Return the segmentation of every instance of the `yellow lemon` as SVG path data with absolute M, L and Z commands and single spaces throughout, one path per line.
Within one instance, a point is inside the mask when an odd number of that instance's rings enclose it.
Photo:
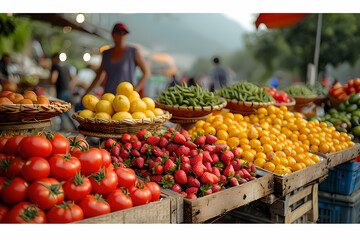
M 97 113 L 101 112 L 105 112 L 109 114 L 110 116 L 114 114 L 114 109 L 113 111 L 112 103 L 110 101 L 106 100 L 101 100 L 96 104 L 95 109 Z
M 79 117 L 80 116 L 84 118 L 94 118 L 95 114 L 93 111 L 86 109 L 84 110 L 83 110 L 79 113 Z
M 145 103 L 147 107 L 147 109 L 152 110 L 156 109 L 155 108 L 155 103 L 151 98 L 147 97 L 141 99 L 143 100 L 141 101 L 145 102 Z
M 136 112 L 132 113 L 133 120 L 134 119 L 144 119 L 148 117 L 144 114 L 146 113 L 140 112 Z
M 100 113 L 96 113 L 94 117 L 95 119 L 99 119 L 110 120 L 111 118 L 111 117 L 108 113 L 104 112 L 98 112 Z
M 164 115 L 164 114 L 163 110 L 159 108 L 155 108 L 154 110 L 155 116 L 160 116 Z
M 147 118 L 152 118 L 156 117 L 153 111 L 151 110 L 147 110 L 146 109 L 145 114 Z
M 113 108 L 115 111 L 116 112 L 128 112 L 130 108 L 130 102 L 128 98 L 126 96 L 122 95 L 116 95 L 113 101 Z
M 117 120 L 128 119 L 133 119 L 132 115 L 128 112 L 118 112 L 116 113 L 112 116 L 112 120 L 116 120 L 119 121 Z
M 94 112 L 95 111 L 95 107 L 96 105 L 99 101 L 99 100 L 96 96 L 88 94 L 86 95 L 82 98 L 82 103 L 85 108 L 90 110 Z
M 103 100 L 107 100 L 111 102 L 112 103 L 115 97 L 115 95 L 111 93 L 106 93 L 100 98 Z
M 135 91 L 133 91 L 129 98 L 130 102 L 135 101 L 133 100 L 141 99 L 139 93 Z
M 134 101 L 130 103 L 130 108 L 129 112 L 131 113 L 138 112 L 143 112 L 143 113 L 147 110 L 147 106 L 146 106 L 145 102 L 144 102 L 141 100 L 134 100 Z
M 124 82 L 120 83 L 117 87 L 116 91 L 116 95 L 123 95 L 129 98 L 130 98 L 131 94 L 133 93 L 134 89 L 132 84 L 128 82 Z

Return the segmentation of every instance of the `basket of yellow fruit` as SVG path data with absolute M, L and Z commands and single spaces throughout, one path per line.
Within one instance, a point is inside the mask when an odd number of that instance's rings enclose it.
M 83 97 L 82 102 L 86 109 L 75 113 L 71 116 L 80 123 L 79 129 L 92 132 L 94 137 L 97 132 L 100 137 L 102 133 L 109 134 L 123 134 L 125 133 L 134 134 L 143 129 L 151 131 L 157 131 L 165 122 L 171 118 L 171 114 L 170 113 L 159 108 L 155 108 L 155 103 L 151 98 L 145 97 L 141 99 L 139 94 L 133 90 L 132 83 L 124 82 L 118 85 L 116 95 L 109 93 L 105 93 L 99 100 L 96 96 L 88 94 Z

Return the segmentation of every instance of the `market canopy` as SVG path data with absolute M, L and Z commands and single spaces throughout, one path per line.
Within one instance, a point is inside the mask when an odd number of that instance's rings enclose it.
M 258 28 L 261 23 L 265 24 L 268 28 L 277 28 L 293 26 L 294 25 L 301 21 L 309 15 L 309 13 L 260 13 L 255 23 L 256 24 L 256 28 Z

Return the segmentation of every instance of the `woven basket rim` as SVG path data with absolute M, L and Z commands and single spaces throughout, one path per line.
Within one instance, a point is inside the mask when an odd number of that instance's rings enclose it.
M 63 109 L 65 110 L 60 112 L 69 111 L 71 107 L 71 103 L 70 103 L 63 101 L 58 101 L 50 100 L 50 104 L 35 104 L 31 105 L 27 104 L 0 104 L 0 112 L 5 113 L 13 113 L 20 112 L 18 113 L 29 111 L 36 113 L 36 111 L 41 112 L 50 112 L 57 111 L 57 107 L 65 108 Z M 57 102 L 61 104 L 62 105 L 60 105 L 54 102 Z
M 296 100 L 292 97 L 288 97 L 290 98 L 290 102 L 288 103 L 275 103 L 275 106 L 295 106 L 296 104 Z
M 223 102 L 221 104 L 213 106 L 197 107 L 192 106 L 184 107 L 177 105 L 169 105 L 160 103 L 156 100 L 155 99 L 155 104 L 159 107 L 163 109 L 169 110 L 188 111 L 206 111 L 210 112 L 214 110 L 220 110 L 225 107 L 226 107 L 227 104 L 226 99 L 222 98 L 219 99 Z
M 251 104 L 251 106 L 258 105 L 273 105 L 277 102 L 271 101 L 273 102 L 250 102 L 246 101 L 234 100 L 226 99 L 228 103 L 236 104 L 241 105 Z
M 315 99 L 319 96 L 316 95 L 306 96 L 299 96 L 289 95 L 289 97 L 293 97 L 295 99 Z
M 105 125 L 111 127 L 118 127 L 122 125 L 130 126 L 142 124 L 149 125 L 157 123 L 162 123 L 170 119 L 171 119 L 172 115 L 168 111 L 164 111 L 164 115 L 160 116 L 156 116 L 155 118 L 135 119 L 111 120 L 100 119 L 90 118 L 84 118 L 79 115 L 80 111 L 78 111 L 71 116 L 80 123 L 80 125 L 83 123 L 88 123 L 101 125 Z

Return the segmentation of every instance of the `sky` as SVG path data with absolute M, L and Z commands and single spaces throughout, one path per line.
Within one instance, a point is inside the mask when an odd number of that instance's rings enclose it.
M 251 31 L 255 31 L 256 29 L 255 24 L 255 20 L 256 14 L 250 13 L 224 13 L 227 17 L 235 21 L 244 27 L 246 30 Z

